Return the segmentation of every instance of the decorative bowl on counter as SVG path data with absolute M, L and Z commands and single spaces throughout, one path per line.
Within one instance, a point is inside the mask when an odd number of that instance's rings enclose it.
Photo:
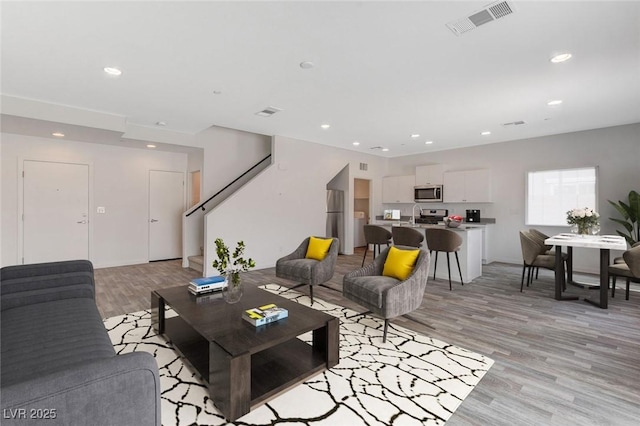
M 451 216 L 443 218 L 443 220 L 444 224 L 448 227 L 452 228 L 456 228 L 460 226 L 462 222 L 462 217 L 460 216 Z

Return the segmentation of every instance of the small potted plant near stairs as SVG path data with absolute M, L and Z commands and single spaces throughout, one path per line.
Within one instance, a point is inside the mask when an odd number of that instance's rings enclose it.
M 215 240 L 217 259 L 212 262 L 212 266 L 218 270 L 221 274 L 225 274 L 227 285 L 222 289 L 224 300 L 228 303 L 236 303 L 241 299 L 243 292 L 243 285 L 241 279 L 241 272 L 245 272 L 254 267 L 256 262 L 250 258 L 244 258 L 245 245 L 243 241 L 239 241 L 232 254 L 229 248 L 220 237 Z

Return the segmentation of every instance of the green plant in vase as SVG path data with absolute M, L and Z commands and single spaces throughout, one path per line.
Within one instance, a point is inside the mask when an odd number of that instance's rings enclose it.
M 615 207 L 622 217 L 624 219 L 612 218 L 609 219 L 621 225 L 625 228 L 626 232 L 616 231 L 620 236 L 624 237 L 630 246 L 632 246 L 640 240 L 640 194 L 633 190 L 628 193 L 628 202 L 618 201 L 618 203 L 608 200 L 609 203 Z
M 251 258 L 244 258 L 245 245 L 243 241 L 239 241 L 233 253 L 231 253 L 229 248 L 220 237 L 215 240 L 217 259 L 212 262 L 212 266 L 219 271 L 226 274 L 228 281 L 228 285 L 233 286 L 238 286 L 240 283 L 240 272 L 245 272 L 254 267 L 255 267 L 255 261 Z

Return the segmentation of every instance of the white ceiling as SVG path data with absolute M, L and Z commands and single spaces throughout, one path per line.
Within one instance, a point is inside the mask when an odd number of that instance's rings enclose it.
M 548 1 L 512 1 L 515 13 L 456 37 L 444 24 L 469 16 L 490 2 L 429 1 L 415 2 L 56 2 L 1 2 L 1 92 L 6 95 L 124 116 L 128 124 L 152 127 L 160 120 L 167 123 L 163 130 L 194 134 L 214 125 L 270 135 L 280 135 L 389 157 L 640 122 L 640 2 Z M 565 63 L 551 64 L 551 55 L 570 51 L 574 57 Z M 282 111 L 266 119 L 254 114 L 271 105 Z M 102 72 L 105 66 L 119 67 L 124 73 L 116 79 Z M 548 100 L 563 99 L 560 107 L 547 107 Z M 312 61 L 316 67 L 304 70 L 298 64 Z M 521 126 L 502 126 L 520 119 L 527 123 Z M 332 125 L 327 131 L 319 128 L 324 122 Z M 389 147 L 388 153 L 371 147 Z M 493 132 L 488 137 L 479 134 L 486 130 Z

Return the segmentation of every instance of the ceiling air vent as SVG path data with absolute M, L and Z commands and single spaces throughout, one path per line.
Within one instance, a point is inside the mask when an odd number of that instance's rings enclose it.
M 502 18 L 511 14 L 514 12 L 514 8 L 511 2 L 507 1 L 499 1 L 486 6 L 481 10 L 478 11 L 467 17 L 447 23 L 446 26 L 455 34 L 459 36 L 489 22 Z
M 507 123 L 503 123 L 502 126 L 518 126 L 526 124 L 526 122 L 521 120 L 520 121 L 516 121 Z
M 372 147 L 369 149 L 376 150 L 380 150 L 384 148 L 381 146 L 374 146 L 376 147 Z
M 275 107 L 269 106 L 263 110 L 256 113 L 256 115 L 258 115 L 264 117 L 269 117 L 274 114 L 280 111 L 283 111 L 280 109 Z

